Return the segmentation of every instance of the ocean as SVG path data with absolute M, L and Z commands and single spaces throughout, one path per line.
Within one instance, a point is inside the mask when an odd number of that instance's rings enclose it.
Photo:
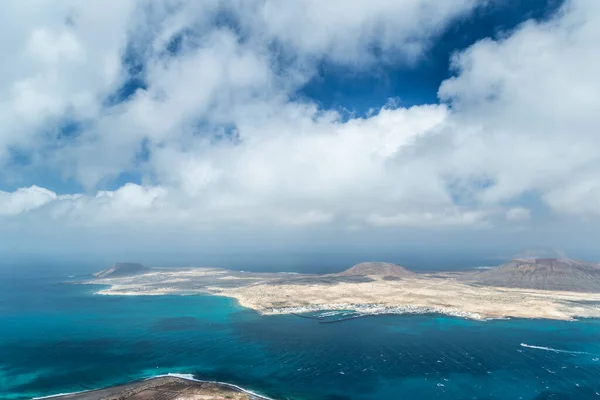
M 24 399 L 94 389 L 167 373 L 192 374 L 195 378 L 229 382 L 275 399 L 313 400 L 432 399 L 600 399 L 600 321 L 589 319 L 575 322 L 513 319 L 482 322 L 434 315 L 373 316 L 326 324 L 295 316 L 264 316 L 240 307 L 231 299 L 212 296 L 165 296 L 129 297 L 93 295 L 99 287 L 66 284 L 68 270 L 59 268 L 49 269 L 1 268 L 0 273 L 0 399 Z

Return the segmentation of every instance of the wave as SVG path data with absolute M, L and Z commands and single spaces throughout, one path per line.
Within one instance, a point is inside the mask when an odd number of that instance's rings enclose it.
M 144 380 L 148 380 L 163 377 L 175 377 L 187 380 L 203 382 L 194 378 L 193 374 L 189 374 L 171 373 L 165 373 L 167 374 L 162 374 L 156 375 L 146 378 L 144 378 Z
M 241 387 L 237 385 L 225 382 L 205 380 L 201 380 L 194 378 L 193 374 L 167 373 L 168 374 L 163 374 L 151 376 L 141 380 L 148 380 L 163 377 L 174 377 L 186 380 L 197 382 L 218 384 L 221 385 L 234 388 L 252 396 L 256 397 L 260 399 L 269 400 L 275 400 L 268 397 L 249 390 Z M 93 389 L 91 390 L 86 390 L 77 392 L 63 393 L 40 397 L 35 397 L 31 399 L 34 400 L 50 399 L 68 395 L 84 393 L 98 390 L 100 389 Z
M 597 355 L 592 353 L 579 351 L 574 351 L 558 349 L 542 346 L 528 345 L 530 344 L 521 343 L 520 345 L 523 347 L 533 349 L 548 351 L 558 353 L 570 354 L 591 355 Z
M 36 400 L 47 399 L 55 398 L 61 396 L 65 396 L 70 395 L 84 393 L 89 391 L 86 390 L 84 391 L 72 392 L 64 393 L 60 393 L 47 396 L 37 397 L 33 397 L 32 400 Z
M 218 384 L 234 388 L 239 390 L 247 394 L 257 397 L 261 399 L 270 400 L 274 400 L 270 398 L 252 391 L 248 390 L 237 385 L 225 382 L 218 381 L 202 380 L 197 379 L 191 374 L 168 373 L 167 374 L 155 375 L 145 379 L 147 380 L 162 377 L 175 377 L 186 380 L 198 382 Z

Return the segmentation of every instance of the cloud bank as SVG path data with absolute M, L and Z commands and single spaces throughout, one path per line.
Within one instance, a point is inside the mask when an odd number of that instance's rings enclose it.
M 4 2 L 0 20 L 8 33 L 0 43 L 6 61 L 0 67 L 0 177 L 9 189 L 0 192 L 0 235 L 55 229 L 65 235 L 117 227 L 120 232 L 175 231 L 195 235 L 235 230 L 280 231 L 342 232 L 392 232 L 396 230 L 475 231 L 499 229 L 536 230 L 553 220 L 568 227 L 596 223 L 600 213 L 600 123 L 599 74 L 600 5 L 594 0 L 570 0 L 548 20 L 530 22 L 456 52 L 451 60 L 453 76 L 439 85 L 439 103 L 403 107 L 392 100 L 364 116 L 320 108 L 317 102 L 297 95 L 299 89 L 318 75 L 320 63 L 329 62 L 361 73 L 378 65 L 398 64 L 416 68 L 432 44 L 446 28 L 489 2 L 465 0 L 443 3 L 432 0 L 329 2 L 272 1 L 208 2 L 177 1 L 53 2 L 40 0 L 35 8 L 16 1 Z M 77 191 L 61 189 L 61 181 L 74 183 Z

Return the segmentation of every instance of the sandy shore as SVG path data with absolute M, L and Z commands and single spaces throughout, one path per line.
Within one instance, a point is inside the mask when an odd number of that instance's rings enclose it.
M 388 281 L 378 280 L 362 283 L 342 283 L 333 286 L 311 285 L 302 286 L 285 284 L 277 285 L 264 284 L 230 289 L 222 289 L 216 293 L 236 298 L 242 306 L 254 309 L 265 314 L 295 313 L 322 310 L 352 309 L 362 314 L 411 313 L 424 313 L 431 312 L 476 319 L 505 318 L 509 317 L 557 319 L 568 320 L 579 317 L 600 317 L 600 308 L 596 305 L 589 305 L 590 301 L 600 301 L 600 294 L 530 290 L 490 287 L 480 287 L 472 286 L 449 279 L 404 279 L 400 281 Z
M 423 274 L 395 280 L 387 280 L 374 275 L 353 281 L 332 275 L 258 274 L 209 269 L 191 270 L 153 273 L 124 278 L 100 279 L 88 282 L 111 285 L 97 293 L 108 295 L 155 295 L 207 293 L 235 298 L 241 306 L 253 309 L 263 314 L 285 314 L 327 310 L 353 310 L 362 315 L 421 313 L 437 313 L 475 319 L 508 318 L 536 318 L 569 320 L 580 317 L 600 317 L 600 293 L 587 293 L 510 288 L 472 285 L 456 279 L 456 274 Z

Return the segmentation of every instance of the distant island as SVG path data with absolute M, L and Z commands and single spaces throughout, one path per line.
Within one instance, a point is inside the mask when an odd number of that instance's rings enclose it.
M 117 263 L 111 267 L 93 274 L 97 278 L 106 278 L 127 276 L 136 275 L 152 271 L 151 269 L 139 263 L 121 262 L 122 263 Z
M 600 317 L 600 264 L 564 258 L 515 259 L 500 266 L 484 270 L 428 273 L 418 273 L 394 264 L 379 262 L 360 263 L 338 274 L 303 274 L 242 272 L 211 268 L 166 269 L 156 270 L 138 264 L 120 263 L 95 275 L 96 279 L 84 283 L 111 285 L 109 289 L 102 289 L 97 293 L 107 295 L 153 295 L 206 293 L 234 298 L 243 306 L 265 314 L 299 314 L 323 311 L 352 311 L 357 315 L 437 313 L 474 319 L 514 318 L 538 318 L 568 320 L 583 317 Z

